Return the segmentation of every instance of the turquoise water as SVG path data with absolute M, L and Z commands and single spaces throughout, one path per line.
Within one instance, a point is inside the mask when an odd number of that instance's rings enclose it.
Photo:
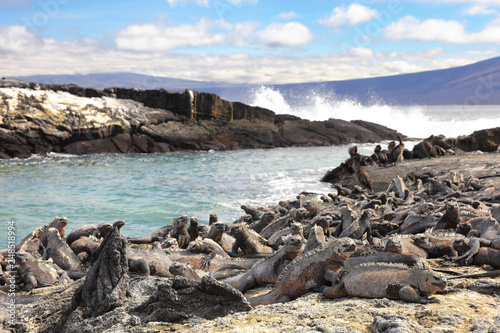
M 147 235 L 159 227 L 171 223 L 172 218 L 185 214 L 198 217 L 201 223 L 208 223 L 209 213 L 217 213 L 221 221 L 231 223 L 245 213 L 239 206 L 246 204 L 253 206 L 276 204 L 283 199 L 294 199 L 302 190 L 326 194 L 332 191 L 331 185 L 318 182 L 324 173 L 347 158 L 347 145 L 338 147 L 294 148 L 267 150 L 249 150 L 218 152 L 197 152 L 138 155 L 100 155 L 78 156 L 52 154 L 44 157 L 37 156 L 24 160 L 0 160 L 0 183 L 2 190 L 0 196 L 0 235 L 5 235 L 9 221 L 15 221 L 17 241 L 21 239 L 35 228 L 48 223 L 56 216 L 65 216 L 69 219 L 68 231 L 85 224 L 94 224 L 101 221 L 112 222 L 117 219 L 123 219 L 127 224 L 121 229 L 125 236 Z M 360 145 L 360 151 L 371 152 L 375 144 Z M 5 236 L 0 239 L 0 248 L 7 246 L 7 240 Z

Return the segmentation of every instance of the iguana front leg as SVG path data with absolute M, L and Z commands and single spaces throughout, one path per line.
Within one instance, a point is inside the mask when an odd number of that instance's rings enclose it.
M 322 295 L 327 298 L 338 298 L 345 297 L 349 296 L 344 286 L 344 282 L 333 285 L 332 287 L 327 287 L 322 291 Z
M 439 303 L 441 302 L 437 299 L 433 298 L 422 297 L 417 289 L 415 289 L 409 286 L 403 286 L 399 291 L 399 297 L 403 300 L 414 303 L 419 303 L 423 304 L 432 303 Z

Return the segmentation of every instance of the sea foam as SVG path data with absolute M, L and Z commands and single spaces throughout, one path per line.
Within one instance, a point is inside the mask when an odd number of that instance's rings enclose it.
M 471 134 L 473 131 L 500 126 L 497 106 L 472 106 L 458 105 L 436 106 L 416 105 L 406 106 L 385 104 L 381 101 L 375 101 L 369 105 L 365 105 L 353 99 L 345 98 L 339 98 L 332 93 L 308 91 L 301 96 L 301 102 L 294 104 L 288 101 L 284 95 L 276 88 L 261 86 L 251 90 L 249 104 L 270 109 L 279 114 L 289 114 L 310 120 L 323 121 L 331 118 L 349 121 L 354 120 L 364 120 L 387 126 L 400 132 L 409 137 L 416 138 L 423 138 L 433 135 L 443 134 L 447 137 L 453 137 Z

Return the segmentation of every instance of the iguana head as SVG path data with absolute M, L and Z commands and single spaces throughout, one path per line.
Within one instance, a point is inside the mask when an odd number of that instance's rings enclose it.
M 48 242 L 57 241 L 57 240 L 61 240 L 61 237 L 58 230 L 56 228 L 50 227 L 47 232 L 47 236 Z
M 238 224 L 233 224 L 231 228 L 231 234 L 235 239 L 239 240 L 243 240 L 247 238 L 248 236 L 248 231 L 245 225 L 240 223 L 236 223 Z
M 49 227 L 52 227 L 57 229 L 58 230 L 61 237 L 64 237 L 65 232 L 65 228 L 68 224 L 68 219 L 65 217 L 57 217 L 57 215 L 49 225 Z
M 97 238 L 105 237 L 113 228 L 113 227 L 114 226 L 109 223 L 104 222 L 100 222 L 97 228 L 98 232 L 96 235 Z
M 424 249 L 429 250 L 433 248 L 434 246 L 430 240 L 430 238 L 423 234 L 417 234 L 412 237 L 412 238 L 415 244 L 420 247 Z
M 339 257 L 343 258 L 347 258 L 353 253 L 356 251 L 356 245 L 353 239 L 352 239 L 348 237 L 343 237 L 336 240 L 330 244 L 331 249 L 332 247 L 333 252 L 337 254 Z
M 305 242 L 303 238 L 299 235 L 293 235 L 286 239 L 285 244 L 286 251 L 287 255 L 290 259 L 293 259 L 299 256 L 302 252 L 304 248 L 305 244 Z
M 186 227 L 189 222 L 190 219 L 189 218 L 187 215 L 181 215 L 173 220 L 172 225 L 177 228 L 179 228 Z
M 385 251 L 395 253 L 401 253 L 401 252 L 403 245 L 400 237 L 390 237 L 387 241 Z
M 417 280 L 418 282 L 418 286 L 421 292 L 425 296 L 429 296 L 437 292 L 445 289 L 447 285 L 447 280 L 445 276 L 439 273 L 434 272 L 431 270 L 421 270 L 422 274 Z

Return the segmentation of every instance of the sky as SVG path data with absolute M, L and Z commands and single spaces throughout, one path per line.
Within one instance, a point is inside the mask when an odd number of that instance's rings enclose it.
M 500 0 L 436 0 L 386 1 L 260 0 L 105 0 L 0 0 L 0 76 L 20 76 L 50 74 L 77 74 L 127 72 L 191 80 L 260 84 L 277 84 L 342 80 L 392 75 L 459 66 L 498 56 L 500 48 Z

